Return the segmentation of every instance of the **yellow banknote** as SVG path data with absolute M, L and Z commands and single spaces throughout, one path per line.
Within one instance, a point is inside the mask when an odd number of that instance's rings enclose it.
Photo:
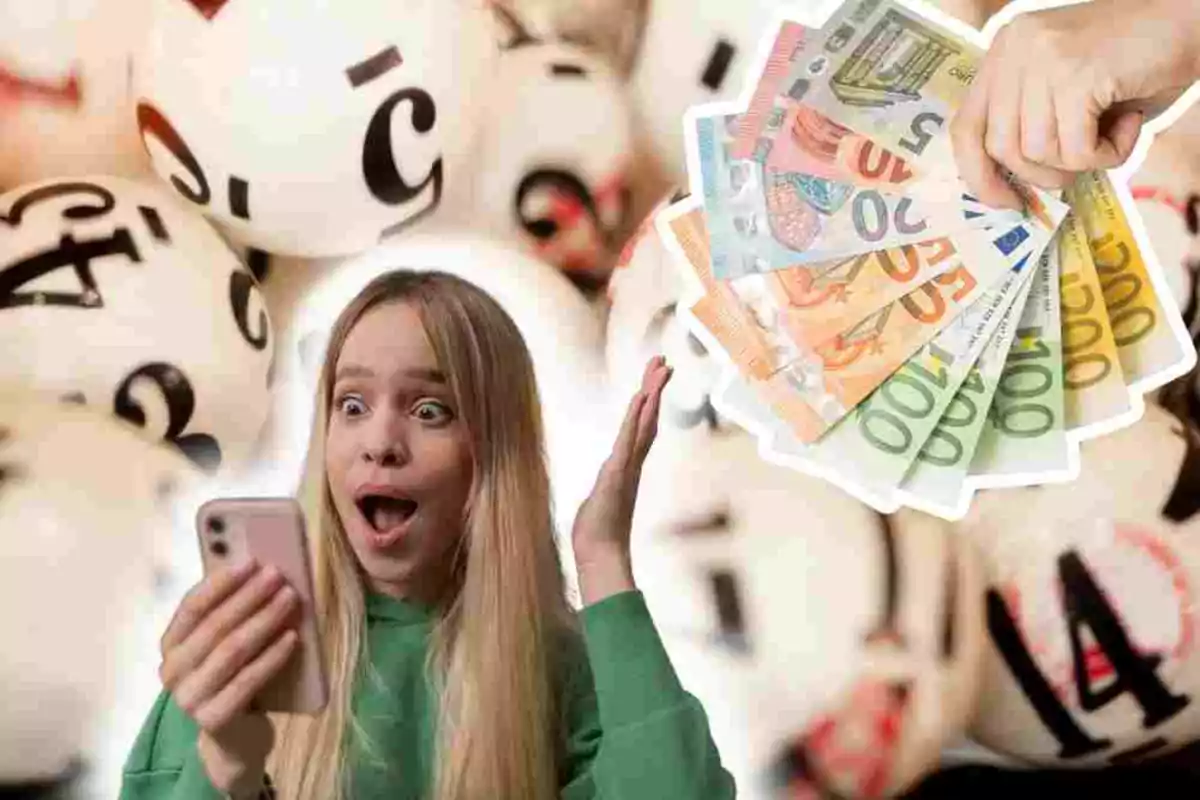
M 1167 315 L 1178 314 L 1174 307 L 1167 308 L 1157 295 L 1149 277 L 1145 260 L 1137 244 L 1119 199 L 1106 173 L 1096 171 L 1082 174 L 1067 191 L 1067 199 L 1081 222 L 1088 240 L 1118 352 L 1125 382 L 1130 385 L 1171 373 L 1189 360 L 1190 349 L 1177 335 Z
M 1061 321 L 1063 349 L 1066 429 L 1073 430 L 1112 419 L 1130 410 L 1131 400 L 1122 369 L 1100 282 L 1083 226 L 1077 215 L 1071 213 L 1060 230 L 1057 243 L 1060 256 Z

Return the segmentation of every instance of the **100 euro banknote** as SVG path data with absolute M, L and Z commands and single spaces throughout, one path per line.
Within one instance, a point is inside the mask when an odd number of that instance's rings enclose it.
M 777 437 L 772 446 L 781 455 L 817 462 L 838 476 L 838 485 L 862 487 L 876 496 L 887 496 L 897 489 L 954 398 L 1009 308 L 1016 300 L 1032 269 L 1027 266 L 1024 270 L 1006 273 L 1001 280 L 903 365 L 849 415 L 817 442 L 806 446 L 793 437 Z
M 973 492 L 965 487 L 969 471 L 1004 366 L 1032 287 L 1031 270 L 1027 270 L 1024 283 L 969 374 L 911 466 L 900 488 L 899 499 L 909 506 L 947 518 L 956 519 L 964 515 Z
M 703 248 L 703 238 L 684 235 L 684 247 L 676 234 L 676 245 L 707 291 L 705 297 L 692 308 L 692 315 L 708 328 L 746 377 L 759 381 L 759 389 L 802 442 L 814 442 L 975 301 L 1007 270 L 981 272 L 978 278 L 970 263 L 962 262 L 812 350 L 799 345 L 788 335 L 778 310 L 768 298 L 760 308 L 749 307 L 725 284 L 714 279 Z M 1029 255 L 1016 259 L 1021 247 L 1005 245 L 1014 261 L 1011 270 L 1029 262 Z M 1020 227 L 996 238 L 1031 239 Z M 797 351 L 803 357 L 782 363 Z
M 964 196 L 946 201 L 885 194 L 799 173 L 772 171 L 753 161 L 732 159 L 729 152 L 735 115 L 700 116 L 695 119 L 697 148 L 715 277 L 721 279 L 820 262 L 928 240 L 966 230 L 1016 224 L 1024 220 L 1019 211 L 990 209 Z
M 1049 246 L 1039 261 L 1033 284 L 1008 355 L 971 465 L 968 482 L 971 487 L 1027 485 L 1070 478 L 1078 468 L 1077 444 L 1066 436 L 1061 330 L 1059 249 Z

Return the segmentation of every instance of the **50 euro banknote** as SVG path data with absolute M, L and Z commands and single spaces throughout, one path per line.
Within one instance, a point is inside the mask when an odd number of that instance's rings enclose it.
M 964 264 L 970 265 L 977 280 L 989 284 L 1013 267 L 1012 252 L 1006 257 L 1001 247 L 981 236 L 947 237 L 815 265 L 745 276 L 722 282 L 713 277 L 704 210 L 696 206 L 667 222 L 672 235 L 707 291 L 717 294 L 725 284 L 738 301 L 761 315 L 776 316 L 789 337 L 801 347 L 813 350 L 872 314 L 941 275 Z
M 705 296 L 692 307 L 692 315 L 711 332 L 745 376 L 760 381 L 760 390 L 801 441 L 811 443 L 819 438 L 984 293 L 1005 273 L 1019 270 L 1037 255 L 1022 248 L 1037 239 L 1022 225 L 1003 233 L 990 232 L 1011 261 L 1004 270 L 965 260 L 815 347 L 802 344 L 789 334 L 780 307 L 769 297 L 758 306 L 750 306 L 727 283 L 714 279 L 702 236 L 678 236 L 677 226 L 672 226 L 672 237 L 688 265 L 705 287 Z
M 900 485 L 952 402 L 1011 306 L 1015 303 L 1033 270 L 1028 266 L 1021 270 L 1008 272 L 961 315 L 921 349 L 820 440 L 807 446 L 792 436 L 776 436 L 772 448 L 782 456 L 817 462 L 837 477 L 838 485 L 859 487 L 876 496 L 891 496 Z
M 720 279 L 821 262 L 932 239 L 967 230 L 1017 224 L 1025 220 L 1019 211 L 990 209 L 967 195 L 945 200 L 882 193 L 797 172 L 774 171 L 752 160 L 734 160 L 729 156 L 736 115 L 696 116 L 695 135 L 715 276 Z

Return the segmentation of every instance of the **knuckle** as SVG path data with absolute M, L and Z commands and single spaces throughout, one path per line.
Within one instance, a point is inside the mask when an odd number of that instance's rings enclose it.
M 251 648 L 250 637 L 243 633 L 238 633 L 227 638 L 223 644 L 218 647 L 214 654 L 220 663 L 229 664 L 244 664 L 251 654 Z
M 200 709 L 198 699 L 194 693 L 188 691 L 180 690 L 173 692 L 172 696 L 177 706 L 186 714 L 194 720 L 197 720 L 197 716 Z
M 211 733 L 219 730 L 225 722 L 224 715 L 220 711 L 213 708 L 214 704 L 210 703 L 197 710 L 193 716 L 193 719 L 200 728 Z

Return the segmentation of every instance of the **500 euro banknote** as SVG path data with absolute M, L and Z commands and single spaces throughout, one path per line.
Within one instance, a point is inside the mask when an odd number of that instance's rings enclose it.
M 729 115 L 695 117 L 697 149 L 715 276 L 720 279 L 820 262 L 933 239 L 966 230 L 1016 224 L 1025 219 L 1019 211 L 990 209 L 962 196 L 945 202 L 877 192 L 794 172 L 773 171 L 751 160 L 731 160 L 732 129 L 737 117 Z

